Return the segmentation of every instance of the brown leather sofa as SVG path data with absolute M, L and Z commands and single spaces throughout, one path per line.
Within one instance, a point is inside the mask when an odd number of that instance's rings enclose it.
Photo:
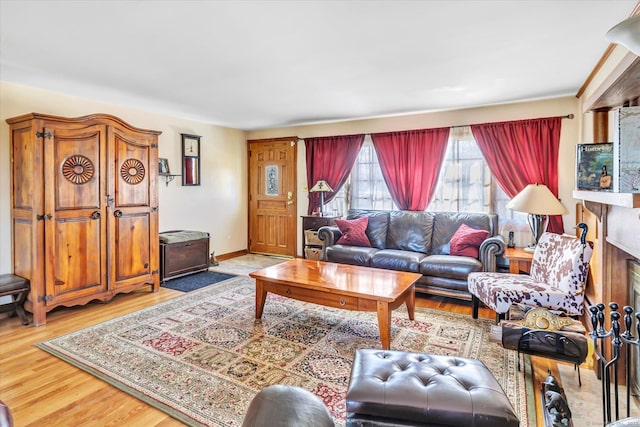
M 341 234 L 338 226 L 327 226 L 319 228 L 318 237 L 323 243 L 321 260 L 339 263 L 421 273 L 423 276 L 416 283 L 416 291 L 419 292 L 471 300 L 467 285 L 467 277 L 469 273 L 483 271 L 496 271 L 498 257 L 503 254 L 505 246 L 503 237 L 498 234 L 498 217 L 494 214 L 442 212 L 388 211 L 364 210 L 350 210 L 346 219 L 354 219 L 368 216 L 368 223 L 366 231 L 371 247 L 362 247 L 337 244 Z M 450 240 L 462 224 L 478 229 L 486 230 L 489 236 L 480 245 L 477 258 L 450 254 Z

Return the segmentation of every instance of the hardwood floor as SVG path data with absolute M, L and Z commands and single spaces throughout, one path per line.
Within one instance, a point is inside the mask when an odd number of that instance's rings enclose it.
M 39 327 L 22 326 L 18 317 L 0 318 L 0 398 L 11 410 L 15 425 L 22 427 L 49 425 L 64 426 L 179 426 L 183 424 L 160 411 L 138 400 L 95 377 L 35 347 L 35 343 L 101 322 L 174 298 L 183 293 L 161 287 L 157 293 L 150 293 L 147 287 L 130 294 L 118 295 L 109 303 L 91 303 L 85 306 L 68 308 L 58 307 L 47 315 L 47 324 Z M 435 297 L 417 296 L 415 305 L 471 315 L 471 303 L 457 303 L 453 300 Z M 480 317 L 494 318 L 494 313 L 490 309 L 480 308 Z
M 22 326 L 18 317 L 0 319 L 0 398 L 11 410 L 15 426 L 21 427 L 51 425 L 60 426 L 179 426 L 184 425 L 160 411 L 138 400 L 93 376 L 33 346 L 36 343 L 174 298 L 183 293 L 161 287 L 158 293 L 151 293 L 147 287 L 130 294 L 118 295 L 109 303 L 91 303 L 85 306 L 69 308 L 63 307 L 55 309 L 47 315 L 47 324 L 39 327 Z

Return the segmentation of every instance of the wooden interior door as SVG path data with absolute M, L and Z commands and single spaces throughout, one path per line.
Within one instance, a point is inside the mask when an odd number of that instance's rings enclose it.
M 110 280 L 113 287 L 119 291 L 128 286 L 134 286 L 142 282 L 153 284 L 153 289 L 157 290 L 159 286 L 159 243 L 157 239 L 158 223 L 156 180 L 157 172 L 157 145 L 154 137 L 147 134 L 140 134 L 110 126 L 108 135 L 110 155 L 108 171 L 110 175 L 108 195 L 110 207 L 108 228 L 110 236 Z
M 45 179 L 45 213 L 53 216 L 44 219 L 45 235 L 45 258 L 46 296 L 47 304 L 57 305 L 68 301 L 106 291 L 107 287 L 105 205 L 104 201 L 105 177 L 101 173 L 106 163 L 104 156 L 106 136 L 105 126 L 96 125 L 80 129 L 45 129 L 44 133 L 52 136 L 44 139 Z
M 297 226 L 296 173 L 297 162 L 296 158 L 297 148 L 297 137 L 288 137 L 275 139 L 253 140 L 248 141 L 249 171 L 249 252 L 295 257 L 296 253 Z

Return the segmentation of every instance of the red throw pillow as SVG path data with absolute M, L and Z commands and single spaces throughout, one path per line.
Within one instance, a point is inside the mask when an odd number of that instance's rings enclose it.
M 368 225 L 368 217 L 363 217 L 351 220 L 336 219 L 335 222 L 343 235 L 338 239 L 337 244 L 365 247 L 372 247 L 365 232 Z
M 474 258 L 478 258 L 479 251 L 479 247 L 484 240 L 488 237 L 489 233 L 488 231 L 484 230 L 475 229 L 463 223 L 454 234 L 451 239 L 450 244 L 450 255 L 468 256 Z

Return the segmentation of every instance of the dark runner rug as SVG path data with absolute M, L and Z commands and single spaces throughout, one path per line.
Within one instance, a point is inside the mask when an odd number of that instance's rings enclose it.
M 250 402 L 257 392 L 270 384 L 287 384 L 303 387 L 320 397 L 332 413 L 337 426 L 345 426 L 345 399 L 354 351 L 360 348 L 381 348 L 376 313 L 341 310 L 298 301 L 271 294 L 267 298 L 262 319 L 255 320 L 255 281 L 249 277 L 240 276 L 183 295 L 166 302 L 37 344 L 42 349 L 192 426 L 240 426 Z M 529 380 L 517 368 L 517 353 L 489 340 L 493 321 L 444 311 L 415 307 L 415 321 L 408 320 L 406 306 L 392 312 L 391 348 L 395 350 L 477 358 L 484 362 L 503 387 L 521 421 L 521 426 L 528 426 L 527 401 Z M 535 417 L 535 408 L 528 412 Z M 104 413 L 106 424 L 109 415 Z
M 169 280 L 161 284 L 161 286 L 166 288 L 185 292 L 189 292 L 225 280 L 235 277 L 235 275 L 208 271 L 197 273 Z

